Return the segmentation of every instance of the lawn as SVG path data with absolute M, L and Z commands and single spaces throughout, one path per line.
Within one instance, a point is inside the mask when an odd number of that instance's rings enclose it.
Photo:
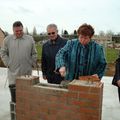
M 115 49 L 111 48 L 107 48 L 105 52 L 107 63 L 114 63 L 116 59 L 117 59 L 119 55 L 119 51 Z
M 38 58 L 40 61 L 41 58 L 42 46 L 43 45 L 37 44 L 36 45 L 36 49 L 38 54 Z
M 105 52 L 107 63 L 114 63 L 117 58 L 118 58 L 119 52 L 118 50 L 111 48 L 107 48 L 105 51 Z M 41 59 L 42 45 L 38 44 L 37 43 L 36 47 L 38 54 L 38 59 Z

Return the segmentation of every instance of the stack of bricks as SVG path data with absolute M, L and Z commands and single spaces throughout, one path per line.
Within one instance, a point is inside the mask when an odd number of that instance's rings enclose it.
M 27 77 L 20 77 L 17 79 L 16 88 L 16 114 L 17 120 L 101 120 L 102 107 L 103 87 L 103 83 L 99 82 L 87 83 L 86 81 L 82 80 L 74 80 L 68 84 L 68 88 L 62 88 L 58 85 L 48 85 L 50 84 L 43 85 L 39 83 L 39 78 L 37 77 L 29 76 Z
M 10 110 L 11 120 L 16 120 L 16 103 L 12 102 L 10 102 Z

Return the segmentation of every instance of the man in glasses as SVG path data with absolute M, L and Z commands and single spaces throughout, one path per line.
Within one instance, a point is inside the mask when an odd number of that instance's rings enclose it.
M 60 82 L 65 78 L 61 77 L 62 76 L 58 73 L 53 72 L 55 71 L 55 58 L 58 51 L 66 44 L 67 40 L 64 38 L 60 37 L 60 35 L 58 35 L 58 30 L 56 25 L 54 24 L 49 24 L 47 27 L 47 33 L 49 40 L 43 45 L 42 50 L 42 59 L 41 64 L 42 62 L 42 66 L 41 69 L 42 67 L 43 79 L 44 79 L 48 81 L 48 83 L 56 84 L 60 84 Z

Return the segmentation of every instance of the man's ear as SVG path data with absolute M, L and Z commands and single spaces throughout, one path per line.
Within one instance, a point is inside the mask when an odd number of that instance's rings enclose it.
M 89 38 L 91 39 L 94 35 L 93 35 Z

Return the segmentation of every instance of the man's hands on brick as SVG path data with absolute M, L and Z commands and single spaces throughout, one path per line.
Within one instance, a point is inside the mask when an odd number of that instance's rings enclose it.
M 65 77 L 66 73 L 66 68 L 64 66 L 60 68 L 59 71 L 60 75 L 63 77 Z

